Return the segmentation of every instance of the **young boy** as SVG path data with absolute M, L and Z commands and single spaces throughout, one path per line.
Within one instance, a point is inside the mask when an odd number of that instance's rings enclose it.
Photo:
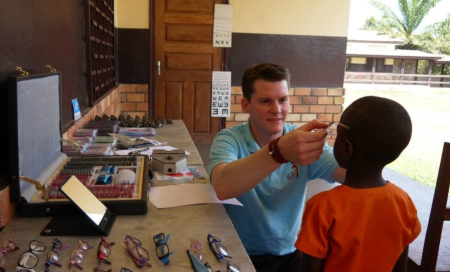
M 408 255 L 408 246 L 420 233 L 421 228 L 416 209 L 407 193 L 382 177 L 382 171 L 385 166 L 395 160 L 409 143 L 412 131 L 411 120 L 406 110 L 397 102 L 379 97 L 369 96 L 358 99 L 345 110 L 337 127 L 337 136 L 334 147 L 334 155 L 340 167 L 347 170 L 344 184 L 329 191 L 323 192 L 311 198 L 306 205 L 301 232 L 295 246 L 303 253 L 300 271 L 305 272 L 316 271 L 349 272 L 374 271 L 378 272 L 391 271 L 405 271 Z

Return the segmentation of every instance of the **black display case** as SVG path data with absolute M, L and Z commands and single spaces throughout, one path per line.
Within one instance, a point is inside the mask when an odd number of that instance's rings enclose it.
M 92 176 L 85 177 L 87 188 L 98 191 L 93 181 L 103 165 L 111 164 L 110 161 L 126 161 L 116 164 L 117 172 L 121 169 L 127 169 L 135 172 L 134 182 L 130 184 L 115 184 L 117 175 L 111 175 L 115 179 L 109 189 L 117 185 L 116 193 L 101 194 L 107 189 L 99 189 L 99 199 L 113 212 L 117 214 L 143 214 L 147 212 L 149 181 L 148 156 L 114 156 L 69 158 L 62 152 L 61 95 L 61 76 L 60 72 L 42 74 L 16 77 L 9 77 L 8 82 L 9 132 L 10 166 L 11 176 L 10 185 L 11 201 L 19 204 L 19 209 L 24 216 L 60 216 L 80 213 L 78 209 L 67 199 L 57 193 L 57 186 L 65 176 L 62 172 L 72 164 L 90 160 L 97 160 L 99 165 L 92 167 Z M 119 189 L 123 187 L 128 189 L 129 194 L 124 195 Z M 30 183 L 26 179 L 42 183 L 37 185 Z M 48 193 L 44 194 L 43 185 Z M 133 163 L 129 163 L 130 159 Z

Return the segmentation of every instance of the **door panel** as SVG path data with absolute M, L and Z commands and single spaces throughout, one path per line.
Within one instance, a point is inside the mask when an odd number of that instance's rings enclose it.
M 210 83 L 195 83 L 195 104 L 200 106 L 195 107 L 195 123 L 194 125 L 195 131 L 202 132 L 208 132 L 210 125 L 210 108 L 200 105 L 206 105 L 211 104 L 211 88 L 212 88 Z
M 181 119 L 182 117 L 181 111 L 182 103 L 182 83 L 180 82 L 167 82 L 166 85 L 166 116 L 171 116 L 171 118 L 176 119 Z
M 167 41 L 174 41 L 195 42 L 212 42 L 212 26 L 186 25 L 166 25 L 166 33 Z
M 155 113 L 160 116 L 183 120 L 195 143 L 211 143 L 214 137 L 220 130 L 221 118 L 211 118 L 211 91 L 212 71 L 221 71 L 222 49 L 213 47 L 212 43 L 214 15 L 214 3 L 222 3 L 222 0 L 156 0 L 155 5 L 155 53 L 156 61 L 160 61 L 160 75 L 156 75 L 155 102 Z
M 180 11 L 202 13 L 213 13 L 214 5 L 214 1 L 208 0 L 167 0 L 167 11 Z
M 212 55 L 204 54 L 166 54 L 166 70 L 203 70 L 212 71 Z

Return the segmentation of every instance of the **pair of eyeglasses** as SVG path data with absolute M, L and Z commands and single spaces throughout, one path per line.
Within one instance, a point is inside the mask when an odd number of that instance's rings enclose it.
M 93 270 L 93 272 L 112 272 L 112 269 L 110 269 L 106 270 L 106 271 L 97 267 L 94 267 Z
M 45 251 L 46 249 L 45 245 L 35 240 L 32 240 L 29 245 L 29 250 L 22 254 L 20 258 L 19 259 L 18 264 L 16 268 L 16 271 L 26 270 L 34 272 L 33 268 L 38 264 L 39 260 L 38 255 L 37 257 L 36 253 L 41 253 Z
M 80 269 L 83 270 L 83 269 L 80 264 L 83 260 L 84 256 L 83 257 L 83 252 L 85 251 L 93 248 L 93 246 L 91 246 L 83 239 L 79 239 L 78 244 L 78 248 L 73 250 L 71 254 L 71 258 L 69 263 L 67 267 L 72 268 L 72 266 L 75 266 Z
M 0 271 L 4 271 L 4 268 L 3 268 L 6 261 L 5 255 L 10 252 L 15 251 L 19 249 L 16 244 L 12 239 L 5 239 L 2 245 L 2 248 L 0 254 Z
M 52 244 L 53 242 L 52 248 L 48 251 L 47 258 L 44 269 L 41 271 L 48 272 L 51 265 L 55 265 L 59 267 L 63 267 L 62 266 L 59 262 L 58 264 L 59 259 L 59 255 L 57 251 L 59 251 L 68 248 L 68 246 L 64 246 L 60 239 L 56 238 L 54 238 Z
M 99 260 L 107 264 L 111 264 L 111 262 L 103 258 L 108 257 L 109 257 L 111 253 L 111 246 L 112 246 L 116 243 L 114 242 L 109 243 L 104 239 L 106 238 L 101 237 L 101 240 L 98 247 L 97 257 L 98 259 Z
M 203 259 L 202 244 L 197 240 L 193 238 L 190 238 L 190 250 L 193 254 L 198 253 L 198 258 L 201 262 Z
M 330 122 L 327 126 L 326 128 L 329 136 L 335 136 L 337 134 L 336 131 L 338 126 L 339 126 L 345 129 L 345 130 L 349 130 L 350 128 L 350 127 L 346 125 L 339 122 Z
M 124 242 L 127 247 L 129 253 L 132 258 L 138 267 L 143 267 L 145 266 L 152 267 L 152 266 L 149 261 L 150 260 L 150 256 L 148 252 L 145 248 L 142 247 L 142 244 L 140 240 L 136 238 L 126 234 Z M 123 268 L 121 269 L 125 269 L 127 268 Z
M 170 261 L 169 256 L 175 252 L 169 252 L 169 248 L 167 243 L 170 238 L 170 232 L 166 237 L 164 233 L 156 234 L 153 238 L 153 240 L 156 245 L 156 252 L 159 259 L 163 264 L 167 265 Z
M 230 256 L 228 256 L 226 247 L 225 246 L 221 244 L 221 240 L 218 238 L 210 234 L 209 233 L 207 238 L 208 240 L 209 246 L 211 250 L 219 261 L 221 261 L 225 258 L 233 258 Z
M 236 265 L 229 261 L 227 263 L 227 272 L 241 272 L 240 268 Z M 220 270 L 216 271 L 214 271 L 210 264 L 207 262 L 204 264 L 208 271 L 211 272 L 220 272 Z

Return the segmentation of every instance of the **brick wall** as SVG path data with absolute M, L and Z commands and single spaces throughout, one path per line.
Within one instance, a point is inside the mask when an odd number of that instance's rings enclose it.
M 148 116 L 148 84 L 122 84 L 119 86 L 121 101 L 121 114 L 126 117 L 128 114 L 134 118 L 137 114 L 141 119 L 144 115 Z
M 96 105 L 90 109 L 87 113 L 82 113 L 84 114 L 81 119 L 77 120 L 74 125 L 69 128 L 63 135 L 63 138 L 66 139 L 72 137 L 74 131 L 80 128 L 89 121 L 94 119 L 96 115 L 103 116 L 101 115 L 105 114 L 109 116 L 113 113 L 117 118 L 121 112 L 120 86 L 115 89 L 109 95 L 104 98 Z
M 290 107 L 289 114 L 287 118 L 287 122 L 296 125 L 301 126 L 314 119 L 317 119 L 324 122 L 339 121 L 343 110 L 345 89 L 341 88 L 290 88 L 289 92 L 290 98 Z M 230 115 L 226 120 L 226 128 L 247 122 L 248 114 L 243 112 L 241 107 L 242 91 L 241 87 L 232 87 Z M 327 142 L 333 147 L 335 136 L 328 136 Z

